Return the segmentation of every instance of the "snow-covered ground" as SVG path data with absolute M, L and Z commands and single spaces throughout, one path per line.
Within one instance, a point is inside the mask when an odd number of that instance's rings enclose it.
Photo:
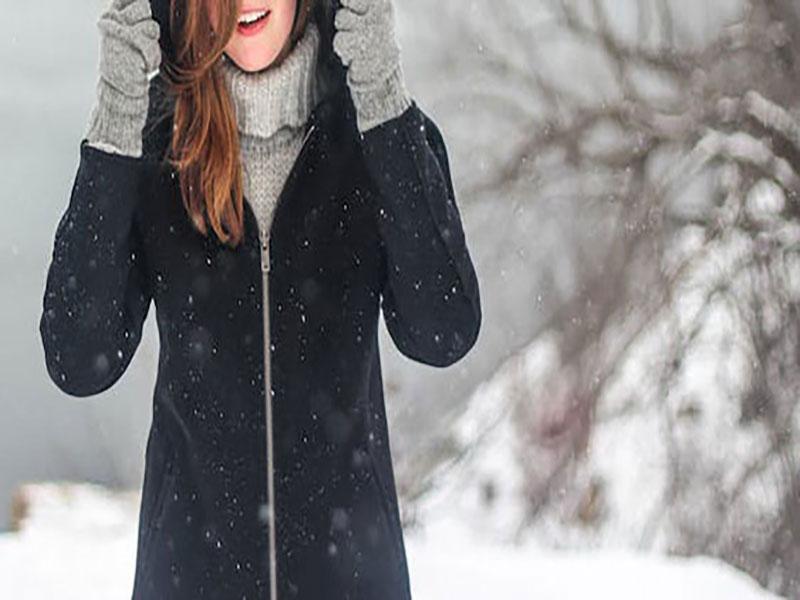
M 726 565 L 710 559 L 679 559 L 619 553 L 558 553 L 540 549 L 531 544 L 518 549 L 481 541 L 456 521 L 443 521 L 426 527 L 423 533 L 407 533 L 406 542 L 415 600 L 471 599 L 501 598 L 505 600 L 564 600 L 594 598 L 669 600 L 763 600 L 777 597 L 762 590 L 752 579 Z M 35 499 L 20 532 L 0 535 L 0 598 L 19 600 L 123 600 L 130 597 L 135 553 L 137 493 L 112 494 L 99 487 L 87 485 L 35 487 Z

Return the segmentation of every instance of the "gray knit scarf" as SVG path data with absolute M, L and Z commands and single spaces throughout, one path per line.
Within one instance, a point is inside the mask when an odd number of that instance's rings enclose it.
M 245 196 L 258 218 L 260 230 L 265 231 L 269 228 L 274 207 L 301 146 L 306 123 L 312 110 L 320 98 L 317 64 L 320 36 L 317 24 L 312 20 L 307 23 L 305 31 L 292 50 L 281 63 L 253 73 L 242 70 L 224 54 L 219 65 L 235 107 L 244 171 Z

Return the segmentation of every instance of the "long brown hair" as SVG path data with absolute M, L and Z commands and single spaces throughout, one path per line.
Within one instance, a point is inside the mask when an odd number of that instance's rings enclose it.
M 165 73 L 169 88 L 175 99 L 173 125 L 168 161 L 178 172 L 183 204 L 196 228 L 208 236 L 208 223 L 221 241 L 235 247 L 240 243 L 244 232 L 244 211 L 243 180 L 235 109 L 217 63 L 235 30 L 242 0 L 215 0 L 220 21 L 214 33 L 206 0 L 170 0 L 170 29 L 175 45 L 175 57 L 165 61 Z M 315 0 L 298 0 L 295 21 L 289 38 L 272 65 L 279 64 L 292 50 L 296 41 L 302 37 Z

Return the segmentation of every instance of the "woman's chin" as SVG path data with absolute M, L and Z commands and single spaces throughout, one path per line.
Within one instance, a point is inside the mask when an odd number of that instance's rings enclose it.
M 271 63 L 258 63 L 250 65 L 243 67 L 239 67 L 244 71 L 250 73 L 256 73 L 264 70 L 268 68 Z
M 246 72 L 253 73 L 264 70 L 270 66 L 275 58 L 271 55 L 267 56 L 239 56 L 226 53 L 226 56 L 240 69 Z

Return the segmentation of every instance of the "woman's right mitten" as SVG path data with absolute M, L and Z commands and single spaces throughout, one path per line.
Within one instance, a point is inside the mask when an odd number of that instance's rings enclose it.
M 110 7 L 100 16 L 97 25 L 101 35 L 99 74 L 96 100 L 85 137 L 91 145 L 109 151 L 135 157 L 142 156 L 142 132 L 147 118 L 150 80 L 157 74 L 161 61 L 161 49 L 159 43 L 160 26 L 152 17 L 149 0 L 113 0 Z

